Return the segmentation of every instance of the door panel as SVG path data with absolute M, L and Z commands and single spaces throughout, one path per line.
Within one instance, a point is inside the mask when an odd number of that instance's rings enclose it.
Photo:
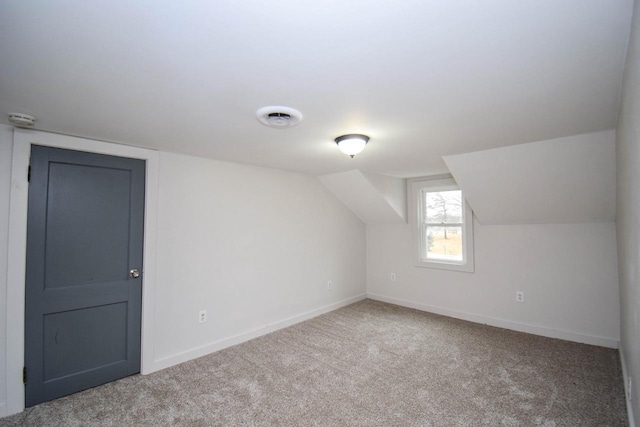
M 25 365 L 27 369 L 26 405 L 30 406 L 139 372 L 140 366 L 141 284 L 143 275 L 136 279 L 129 276 L 130 269 L 142 269 L 145 161 L 45 147 L 32 146 L 28 217 L 25 325 Z
M 44 381 L 46 382 L 72 374 L 119 362 L 126 361 L 126 342 L 127 302 L 119 303 L 48 314 L 44 315 Z
M 131 173 L 127 170 L 90 167 L 52 162 L 49 166 L 49 186 L 46 222 L 47 237 L 45 252 L 45 286 L 49 288 L 109 282 L 116 280 L 126 280 L 129 260 L 128 250 Z

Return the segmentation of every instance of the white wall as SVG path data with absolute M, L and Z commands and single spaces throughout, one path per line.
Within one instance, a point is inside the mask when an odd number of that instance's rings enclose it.
M 549 224 L 591 222 L 615 222 L 615 190 L 616 180 L 615 157 L 615 130 L 590 133 L 449 156 L 443 158 L 481 224 Z
M 640 255 L 639 247 L 640 235 L 640 82 L 640 2 L 636 1 L 634 7 L 634 13 L 623 86 L 622 102 L 617 131 L 617 228 L 620 284 L 621 324 L 621 351 L 626 382 L 632 377 L 633 388 L 630 407 L 630 419 L 635 414 L 635 424 L 640 426 Z
M 7 288 L 7 270 L 8 240 L 9 210 L 11 167 L 12 148 L 13 140 L 13 128 L 5 125 L 0 125 L 0 310 L 3 310 L 0 314 L 0 418 L 6 414 L 6 376 L 6 336 L 7 320 L 3 309 L 5 305 Z
M 203 354 L 247 333 L 285 325 L 282 320 L 312 313 L 319 308 L 365 294 L 365 225 L 316 179 L 311 176 L 161 152 L 160 160 L 159 211 L 155 333 L 155 356 L 160 367 Z M 200 309 L 208 309 L 208 323 L 198 325 L 197 316 Z M 333 280 L 333 290 L 327 290 L 327 280 Z
M 533 333 L 601 345 L 615 347 L 619 338 L 619 311 L 616 260 L 615 223 L 483 226 L 474 221 L 475 254 L 475 272 L 471 273 L 413 267 L 411 225 L 367 225 L 367 270 L 368 292 L 371 297 L 460 318 Z M 515 303 L 516 290 L 525 291 L 525 303 Z M 397 281 L 392 282 L 389 277 L 392 272 L 397 274 Z

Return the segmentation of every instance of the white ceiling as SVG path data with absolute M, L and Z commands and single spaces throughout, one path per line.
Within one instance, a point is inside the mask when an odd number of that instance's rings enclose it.
M 319 175 L 358 169 L 404 177 L 446 172 L 442 156 L 613 128 L 616 120 L 633 0 L 430 0 L 408 1 L 343 0 L 269 2 L 257 0 L 229 1 L 0 0 L 0 111 L 3 124 L 9 111 L 35 114 L 38 129 Z M 256 121 L 255 110 L 266 105 L 285 105 L 301 110 L 305 119 L 296 127 L 284 130 L 270 129 Z M 372 138 L 365 151 L 353 160 L 340 152 L 332 141 L 337 135 L 354 132 L 367 134 Z

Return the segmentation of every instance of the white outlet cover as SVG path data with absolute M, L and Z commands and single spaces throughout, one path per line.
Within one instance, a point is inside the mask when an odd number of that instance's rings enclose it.
M 396 281 L 396 275 L 395 273 L 391 273 L 390 276 L 390 280 L 392 281 Z
M 332 281 L 330 279 L 327 283 L 327 289 L 332 289 L 333 285 Z
M 199 323 L 205 323 L 207 320 L 207 312 L 206 310 L 202 310 L 198 312 L 200 313 L 199 314 L 198 319 Z

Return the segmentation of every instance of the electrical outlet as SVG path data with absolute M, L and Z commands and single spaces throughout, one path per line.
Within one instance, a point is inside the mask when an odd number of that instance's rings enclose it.
M 199 315 L 198 319 L 199 323 L 205 323 L 207 320 L 207 310 L 201 310 L 200 312 L 199 310 Z
M 332 281 L 330 279 L 327 283 L 327 289 L 330 289 L 328 290 L 332 289 L 333 285 Z
M 516 302 L 523 303 L 524 303 L 524 292 L 522 291 L 516 291 Z
M 396 275 L 395 273 L 391 273 L 390 276 L 390 280 L 395 282 L 396 280 Z

